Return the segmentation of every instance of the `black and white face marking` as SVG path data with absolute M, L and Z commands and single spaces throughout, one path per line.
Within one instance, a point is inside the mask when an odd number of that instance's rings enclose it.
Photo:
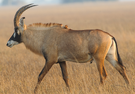
M 13 46 L 18 44 L 21 43 L 21 32 L 20 34 L 18 28 L 15 28 L 14 31 L 13 35 L 11 37 L 7 43 L 8 48 L 9 47 L 13 47 Z

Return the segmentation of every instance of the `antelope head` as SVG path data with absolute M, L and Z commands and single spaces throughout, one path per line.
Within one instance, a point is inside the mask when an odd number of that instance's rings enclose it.
M 26 5 L 20 8 L 16 13 L 14 19 L 14 32 L 10 39 L 8 40 L 7 45 L 9 47 L 13 47 L 13 46 L 18 44 L 22 42 L 21 37 L 21 35 L 24 30 L 26 30 L 26 24 L 25 26 L 24 21 L 25 17 L 22 17 L 21 20 L 20 17 L 23 12 L 29 8 L 36 6 L 38 5 L 29 4 L 27 5 Z M 20 20 L 19 22 L 19 18 Z

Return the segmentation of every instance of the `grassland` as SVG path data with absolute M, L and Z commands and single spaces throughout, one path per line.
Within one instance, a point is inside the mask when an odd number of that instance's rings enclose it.
M 39 6 L 28 10 L 22 15 L 26 17 L 25 23 L 28 24 L 36 22 L 41 22 L 45 23 L 52 22 L 61 23 L 68 26 L 73 29 L 101 29 L 113 35 L 117 40 L 120 54 L 124 64 L 126 67 L 127 74 L 130 80 L 131 84 L 127 86 L 122 77 L 111 65 L 111 64 L 105 61 L 105 67 L 108 73 L 108 76 L 103 86 L 99 84 L 99 76 L 95 61 L 91 65 L 89 62 L 81 64 L 77 63 L 67 62 L 70 88 L 71 92 L 68 91 L 62 77 L 60 68 L 58 64 L 54 65 L 45 77 L 42 82 L 39 89 L 39 94 L 135 94 L 135 35 L 135 2 L 129 3 L 120 3 L 116 2 L 110 3 L 89 3 L 75 4 L 56 6 Z M 22 44 L 15 46 L 11 49 L 11 48 L 6 47 L 6 43 L 14 31 L 13 22 L 14 15 L 19 7 L 0 7 L 0 66 L 0 94 L 33 94 L 33 91 L 37 82 L 37 78 L 45 63 L 44 58 L 34 54 L 28 50 L 26 50 L 25 46 Z

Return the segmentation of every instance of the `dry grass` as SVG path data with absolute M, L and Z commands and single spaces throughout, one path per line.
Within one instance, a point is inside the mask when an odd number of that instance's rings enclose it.
M 65 25 L 68 24 L 69 28 L 76 29 L 95 29 L 93 28 L 101 29 L 108 32 L 114 36 L 117 40 L 120 54 L 125 65 L 127 70 L 127 74 L 131 83 L 128 87 L 121 76 L 106 60 L 105 65 L 108 75 L 108 76 L 103 86 L 99 84 L 99 75 L 94 61 L 92 64 L 88 63 L 83 63 L 83 64 L 67 62 L 69 76 L 69 80 L 70 88 L 71 92 L 68 91 L 64 82 L 62 79 L 61 71 L 59 65 L 57 64 L 54 65 L 49 72 L 45 77 L 40 85 L 39 94 L 98 94 L 135 94 L 135 57 L 134 59 L 135 53 L 135 9 L 135 2 L 131 3 L 90 3 L 76 4 L 56 6 L 50 6 L 46 7 L 42 6 L 36 7 L 28 10 L 22 15 L 26 17 L 26 23 L 27 25 L 34 22 L 43 22 L 45 23 L 50 22 L 54 22 L 61 23 Z M 1 10 L 0 17 L 0 94 L 32 94 L 37 81 L 38 74 L 39 74 L 45 63 L 44 58 L 34 54 L 25 48 L 23 44 L 15 46 L 11 49 L 6 47 L 6 43 L 13 32 L 13 18 L 15 13 L 19 7 L 0 7 L 0 12 Z

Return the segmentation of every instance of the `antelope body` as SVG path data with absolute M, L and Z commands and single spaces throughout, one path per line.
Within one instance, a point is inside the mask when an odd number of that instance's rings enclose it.
M 61 24 L 51 23 L 50 24 L 36 23 L 26 26 L 23 21 L 24 17 L 20 18 L 21 15 L 25 10 L 31 7 L 36 6 L 34 5 L 30 4 L 20 8 L 16 13 L 14 20 L 15 31 L 7 43 L 7 46 L 11 47 L 15 45 L 20 43 L 24 43 L 25 46 L 33 52 L 39 54 L 39 55 L 43 55 L 46 61 L 45 65 L 38 77 L 38 82 L 35 88 L 35 93 L 36 93 L 40 83 L 53 64 L 59 63 L 62 71 L 63 78 L 67 86 L 69 87 L 67 70 L 66 61 L 70 61 L 74 62 L 83 63 L 91 61 L 94 59 L 97 65 L 100 77 L 100 82 L 103 83 L 103 82 L 107 76 L 107 73 L 104 66 L 104 61 L 105 59 L 110 62 L 123 77 L 127 84 L 129 83 L 128 77 L 127 76 L 121 59 L 119 55 L 118 50 L 117 43 L 114 37 L 106 32 L 97 29 L 89 30 L 74 30 L 70 29 L 69 30 L 67 26 L 62 26 Z M 20 23 L 19 20 L 19 18 L 20 19 Z

